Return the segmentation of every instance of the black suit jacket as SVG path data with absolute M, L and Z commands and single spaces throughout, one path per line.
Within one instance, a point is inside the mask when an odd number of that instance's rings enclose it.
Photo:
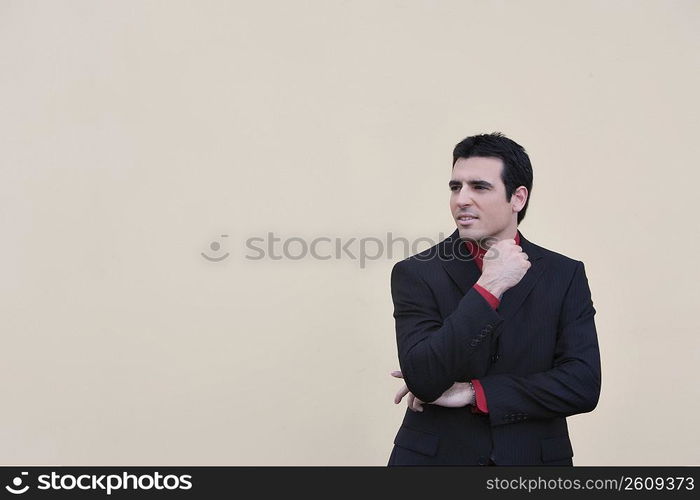
M 499 465 L 571 465 L 573 455 L 565 417 L 593 410 L 597 404 L 601 381 L 599 349 L 594 321 L 595 313 L 583 263 L 535 245 L 520 235 L 520 244 L 532 264 L 522 280 L 503 294 L 499 308 L 495 311 L 473 287 L 481 274 L 456 230 L 450 237 L 426 251 L 399 262 L 392 268 L 391 283 L 400 367 L 409 390 L 422 401 L 434 401 L 455 382 L 479 379 L 485 392 L 489 413 L 485 415 L 472 413 L 471 407 L 449 408 L 426 404 L 422 413 L 406 410 L 388 465 L 486 465 L 490 460 Z

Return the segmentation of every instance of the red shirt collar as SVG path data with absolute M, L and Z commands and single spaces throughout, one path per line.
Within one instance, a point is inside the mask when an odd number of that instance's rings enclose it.
M 473 242 L 469 241 L 465 241 L 464 243 L 471 256 L 476 264 L 481 271 L 483 262 L 483 257 L 487 250 L 482 248 L 477 244 Z M 514 239 L 516 244 L 516 245 L 520 245 L 520 234 L 518 230 Z

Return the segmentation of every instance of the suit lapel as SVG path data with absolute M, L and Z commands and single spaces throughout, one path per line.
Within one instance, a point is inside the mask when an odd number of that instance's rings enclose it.
M 450 277 L 458 287 L 463 295 L 474 285 L 479 278 L 481 273 L 459 236 L 458 229 L 453 234 L 444 241 L 439 256 L 443 266 Z

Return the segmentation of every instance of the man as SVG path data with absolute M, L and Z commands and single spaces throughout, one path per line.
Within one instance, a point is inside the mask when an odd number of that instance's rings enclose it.
M 395 439 L 388 465 L 572 465 L 573 454 L 565 417 L 594 410 L 600 393 L 600 358 L 591 297 L 583 263 L 538 246 L 528 241 L 517 229 L 525 215 L 532 187 L 532 169 L 528 155 L 521 146 L 499 133 L 471 136 L 456 145 L 453 152 L 450 208 L 458 229 L 442 243 L 394 265 L 391 282 L 400 369 L 391 375 L 404 378 L 405 386 L 395 395 L 396 404 L 406 395 L 409 407 Z

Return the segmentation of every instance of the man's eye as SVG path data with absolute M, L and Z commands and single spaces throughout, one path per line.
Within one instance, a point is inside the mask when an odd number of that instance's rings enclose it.
M 461 187 L 462 186 L 456 185 L 451 185 L 450 188 L 451 191 L 458 191 Z
M 486 189 L 485 186 L 478 185 L 473 188 L 477 190 L 482 190 Z

